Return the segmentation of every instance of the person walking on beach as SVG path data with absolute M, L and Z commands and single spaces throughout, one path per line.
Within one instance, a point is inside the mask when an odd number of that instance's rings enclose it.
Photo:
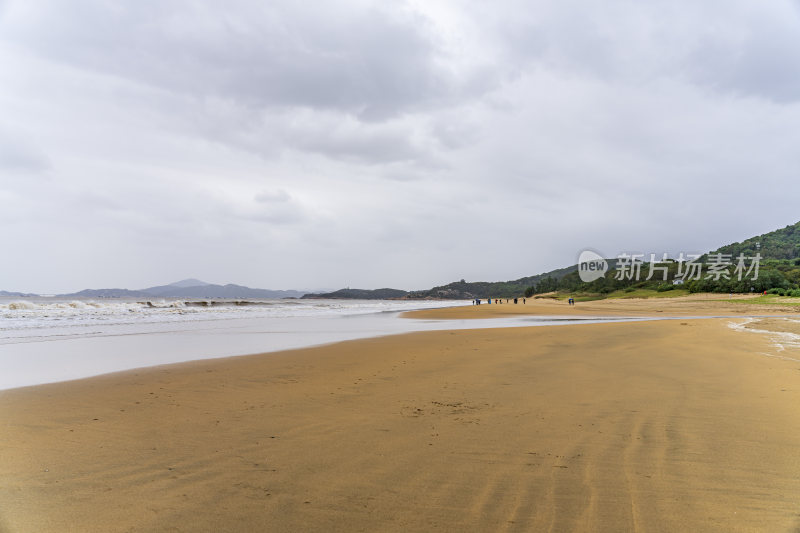
M 569 297 L 568 302 L 568 303 L 570 306 L 574 306 L 574 301 L 573 297 Z

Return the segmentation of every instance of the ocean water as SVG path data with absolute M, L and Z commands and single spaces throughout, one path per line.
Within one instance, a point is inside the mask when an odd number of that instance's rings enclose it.
M 116 299 L 62 300 L 50 298 L 0 299 L 0 389 L 68 380 L 131 369 L 192 360 L 270 352 L 355 339 L 415 331 L 598 322 L 613 319 L 562 317 L 521 317 L 479 320 L 419 320 L 400 318 L 398 314 L 408 310 L 452 306 L 471 305 L 471 301 L 333 300 L 159 300 Z
M 64 299 L 39 297 L 26 299 L 12 298 L 0 298 L 0 343 L 11 342 L 22 337 L 38 337 L 54 334 L 68 334 L 85 335 L 90 333 L 87 329 L 134 325 L 141 326 L 142 331 L 165 324 L 187 324 L 199 321 L 229 320 L 243 318 L 269 318 L 342 316 L 470 304 L 470 302 L 455 301 L 443 303 L 439 301 L 367 300 L 306 300 L 284 299 L 213 300 L 160 299 Z

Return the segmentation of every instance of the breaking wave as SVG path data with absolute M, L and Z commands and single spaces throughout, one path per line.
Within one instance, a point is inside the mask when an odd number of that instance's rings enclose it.
M 3 336 L 15 335 L 15 331 L 57 328 L 59 335 L 66 330 L 74 331 L 79 326 L 153 324 L 208 320 L 221 320 L 243 318 L 258 318 L 299 317 L 347 315 L 397 311 L 442 306 L 441 302 L 383 300 L 348 300 L 240 299 L 152 299 L 148 300 L 132 299 L 74 299 L 40 298 L 21 300 L 0 300 L 0 333 L 0 344 Z

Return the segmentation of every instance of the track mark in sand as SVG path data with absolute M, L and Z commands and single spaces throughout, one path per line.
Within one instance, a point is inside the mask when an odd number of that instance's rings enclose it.
M 623 451 L 623 470 L 626 482 L 632 522 L 634 530 L 646 528 L 645 519 L 658 510 L 654 508 L 643 510 L 641 496 L 652 492 L 655 488 L 652 481 L 654 474 L 658 475 L 663 471 L 667 450 L 667 428 L 663 429 L 663 440 L 656 435 L 657 427 L 662 425 L 652 418 L 641 414 L 636 414 L 634 419 L 624 424 L 623 428 L 627 427 L 629 431 Z
M 516 475 L 516 487 L 510 492 L 513 497 L 512 506 L 505 523 L 501 529 L 505 531 L 525 532 L 543 530 L 536 526 L 544 507 L 541 502 L 545 499 L 544 491 L 551 492 L 541 481 L 542 471 L 538 470 L 534 473 L 530 472 L 526 475 Z
M 417 418 L 429 415 L 449 416 L 456 421 L 467 424 L 479 424 L 481 420 L 477 415 L 480 411 L 491 407 L 489 403 L 477 404 L 470 404 L 460 401 L 431 401 L 420 406 L 419 404 L 403 405 L 400 410 L 400 415 L 409 418 Z
M 634 531 L 640 530 L 640 524 L 639 511 L 637 503 L 637 498 L 635 494 L 637 489 L 632 469 L 636 469 L 632 464 L 633 458 L 636 454 L 639 443 L 637 442 L 639 439 L 638 435 L 642 425 L 641 417 L 637 416 L 633 424 L 633 427 L 624 439 L 625 443 L 623 450 L 623 473 L 625 478 L 627 489 L 627 498 L 629 502 L 629 509 Z
M 588 493 L 588 501 L 581 515 L 581 519 L 579 523 L 581 529 L 589 530 L 593 524 L 597 522 L 596 517 L 598 509 L 598 492 L 595 483 L 596 465 L 594 461 L 590 460 L 583 460 L 579 463 L 582 470 L 582 483 Z M 578 454 L 582 459 L 584 455 L 582 452 Z M 583 449 L 580 445 L 578 449 Z
M 549 477 L 549 481 L 545 498 L 544 512 L 541 516 L 541 520 L 546 524 L 546 531 L 555 531 L 556 525 L 558 521 L 559 515 L 557 507 L 557 503 L 555 481 L 555 474 L 552 468 L 548 475 Z M 543 530 L 543 528 L 537 525 L 536 530 Z
M 587 465 L 584 459 L 584 451 L 586 446 L 584 437 L 575 444 L 558 454 L 544 454 L 544 467 L 549 463 L 550 469 L 549 475 L 551 487 L 549 491 L 552 495 L 552 514 L 549 529 L 556 531 L 570 531 L 580 529 L 580 525 L 589 509 L 593 498 L 593 489 L 587 481 Z
M 473 517 L 473 523 L 492 523 L 492 511 L 497 511 L 501 507 L 503 496 L 505 492 L 502 480 L 508 478 L 508 473 L 497 469 L 491 479 L 487 479 L 479 491 L 473 498 L 473 502 L 470 506 L 471 513 Z

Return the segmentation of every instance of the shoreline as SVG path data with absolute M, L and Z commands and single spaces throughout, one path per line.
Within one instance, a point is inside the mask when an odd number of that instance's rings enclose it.
M 364 302 L 353 302 L 349 307 L 325 309 L 282 308 L 275 314 L 247 313 L 218 317 L 204 312 L 183 316 L 183 309 L 167 306 L 157 311 L 168 314 L 144 319 L 134 314 L 132 322 L 127 309 L 114 309 L 109 317 L 89 306 L 84 317 L 81 309 L 57 309 L 54 316 L 41 318 L 21 316 L 18 330 L 13 319 L 0 338 L 0 390 L 32 385 L 57 382 L 134 369 L 186 361 L 247 355 L 320 345 L 372 336 L 399 333 L 413 329 L 410 324 L 395 320 L 402 307 L 393 309 L 392 302 L 365 302 L 372 312 L 364 312 Z M 50 313 L 50 308 L 37 311 L 46 315 Z
M 730 319 L 681 319 L 540 327 L 417 332 L 258 355 L 188 362 L 0 392 L 4 429 L 0 436 L 0 531 L 146 531 L 175 529 L 197 531 L 310 530 L 460 531 L 599 530 L 791 530 L 799 525 L 800 465 L 795 459 L 800 440 L 800 375 L 797 362 L 763 355 L 779 353 L 764 334 L 730 329 Z
M 101 330 L 93 333 L 95 326 L 80 326 L 68 336 L 44 337 L 38 340 L 0 343 L 0 359 L 5 370 L 0 377 L 0 390 L 73 380 L 182 362 L 270 353 L 364 338 L 371 338 L 416 331 L 481 328 L 520 327 L 546 325 L 563 325 L 562 320 L 575 320 L 624 318 L 641 320 L 686 317 L 738 316 L 751 317 L 779 316 L 787 310 L 728 304 L 721 298 L 703 297 L 640 300 L 620 299 L 580 303 L 574 307 L 548 299 L 530 299 L 527 304 L 456 305 L 407 311 L 395 310 L 326 316 L 301 316 L 190 320 L 182 323 L 166 322 L 154 326 L 127 324 L 96 326 Z
M 208 331 L 199 332 L 183 331 L 177 334 L 189 340 L 193 334 L 202 335 L 204 343 L 198 344 L 195 339 L 179 350 L 172 344 L 173 353 L 164 353 L 162 337 L 174 337 L 177 332 L 110 335 L 105 335 L 54 341 L 64 345 L 61 350 L 50 350 L 45 356 L 38 354 L 42 343 L 25 343 L 0 345 L 0 357 L 19 374 L 28 364 L 31 368 L 25 382 L 20 382 L 20 378 L 11 378 L 12 372 L 5 372 L 6 382 L 0 381 L 0 392 L 43 385 L 72 382 L 99 377 L 204 361 L 224 360 L 242 357 L 261 356 L 310 348 L 324 347 L 357 340 L 384 338 L 422 332 L 522 328 L 598 324 L 616 322 L 662 321 L 690 319 L 740 319 L 789 318 L 793 315 L 776 314 L 760 315 L 694 315 L 656 316 L 652 313 L 639 315 L 612 313 L 602 316 L 589 312 L 577 313 L 573 315 L 542 315 L 535 312 L 529 313 L 485 312 L 473 314 L 456 311 L 455 316 L 450 314 L 457 307 L 415 311 L 383 312 L 347 317 L 327 317 L 323 320 L 346 318 L 350 321 L 378 317 L 390 321 L 378 329 L 362 330 L 346 329 L 336 334 L 323 334 L 310 331 L 310 336 L 302 338 L 282 330 L 277 337 L 269 336 L 272 346 L 250 342 L 249 349 L 232 350 L 224 345 L 224 341 L 247 332 L 238 331 L 228 332 L 208 337 Z M 75 354 L 80 349 L 93 354 L 84 361 L 69 357 L 64 348 Z M 43 364 L 48 367 L 49 377 L 43 376 L 35 369 Z M 98 355 L 114 352 L 115 359 L 98 360 Z M 97 372 L 98 367 L 79 369 L 80 365 L 100 365 L 104 370 Z M 16 352 L 16 360 L 8 358 L 8 350 Z M 59 364 L 68 370 L 68 375 L 57 369 Z M 19 383 L 9 386 L 9 378 Z M 303 319 L 304 323 L 315 319 Z M 216 344 L 224 347 L 212 348 Z

